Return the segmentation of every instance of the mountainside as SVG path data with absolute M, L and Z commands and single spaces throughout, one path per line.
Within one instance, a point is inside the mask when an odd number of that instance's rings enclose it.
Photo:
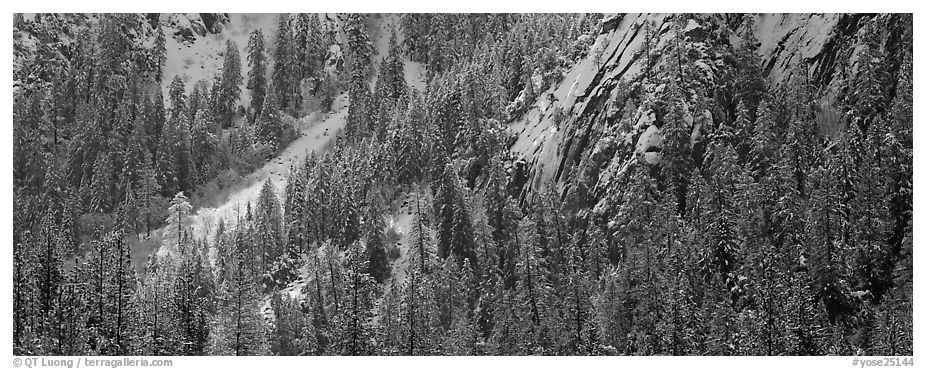
M 757 15 L 751 26 L 744 25 L 742 15 L 693 15 L 679 24 L 676 15 L 652 14 L 622 14 L 605 17 L 591 53 L 568 71 L 561 82 L 542 94 L 525 114 L 508 126 L 517 137 L 510 150 L 522 161 L 515 172 L 518 182 L 524 184 L 522 198 L 552 182 L 557 183 L 564 197 L 571 179 L 584 174 L 592 176 L 590 184 L 600 192 L 609 187 L 614 179 L 636 160 L 635 154 L 640 153 L 652 164 L 658 161 L 664 112 L 650 104 L 662 96 L 664 85 L 647 78 L 647 71 L 671 68 L 681 58 L 695 67 L 681 73 L 694 81 L 689 87 L 689 95 L 700 95 L 723 104 L 724 96 L 718 95 L 732 62 L 728 50 L 742 45 L 741 36 L 749 26 L 757 42 L 755 53 L 759 58 L 762 76 L 767 78 L 770 90 L 780 87 L 797 78 L 806 78 L 826 97 L 817 103 L 821 106 L 835 104 L 839 92 L 854 76 L 855 65 L 862 42 L 860 31 L 866 22 L 872 27 L 891 23 L 897 15 L 775 14 Z M 720 110 L 689 111 L 686 123 L 693 147 L 700 143 L 707 130 L 735 118 L 735 106 L 727 106 Z M 685 44 L 681 56 L 675 51 L 681 43 Z
M 913 26 L 911 14 L 428 14 L 15 14 L 13 33 L 13 352 L 20 355 L 709 355 L 912 355 L 913 245 Z

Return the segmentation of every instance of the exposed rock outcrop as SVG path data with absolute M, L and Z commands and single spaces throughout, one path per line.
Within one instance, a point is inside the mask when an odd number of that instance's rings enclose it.
M 847 78 L 839 69 L 847 65 L 851 72 L 860 42 L 860 31 L 866 23 L 888 20 L 891 15 L 795 14 L 765 14 L 752 16 L 752 22 L 746 22 L 745 15 L 720 15 L 617 14 L 605 17 L 598 37 L 588 58 L 579 61 L 565 74 L 561 82 L 542 94 L 523 116 L 508 126 L 516 139 L 510 150 L 521 159 L 517 178 L 523 185 L 522 198 L 528 197 L 550 183 L 556 184 L 564 197 L 568 193 L 570 180 L 579 175 L 590 177 L 588 182 L 600 191 L 640 158 L 651 164 L 659 163 L 663 112 L 661 108 L 664 85 L 650 73 L 676 73 L 673 68 L 694 86 L 686 90 L 685 123 L 691 132 L 691 144 L 695 151 L 707 131 L 717 120 L 728 119 L 696 102 L 706 98 L 716 86 L 727 81 L 724 74 L 729 68 L 729 51 L 740 45 L 748 24 L 759 46 L 755 49 L 768 84 L 773 89 L 794 79 L 802 68 L 810 82 L 832 100 Z M 685 60 L 686 70 L 677 65 L 680 58 Z M 849 64 L 840 64 L 841 59 L 847 59 Z

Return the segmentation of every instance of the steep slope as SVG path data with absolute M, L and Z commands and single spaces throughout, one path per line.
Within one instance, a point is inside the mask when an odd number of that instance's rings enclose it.
M 294 126 L 301 127 L 301 135 L 276 157 L 268 162 L 261 168 L 242 179 L 223 204 L 213 208 L 200 208 L 192 217 L 193 236 L 198 239 L 211 239 L 219 221 L 223 220 L 230 226 L 236 224 L 239 216 L 243 214 L 248 203 L 255 205 L 263 183 L 269 179 L 278 191 L 278 196 L 282 197 L 289 171 L 292 166 L 299 165 L 312 153 L 321 154 L 330 147 L 339 130 L 343 128 L 346 122 L 347 110 L 347 97 L 343 94 L 337 97 L 330 113 L 313 113 L 297 122 Z M 157 251 L 159 255 L 173 251 L 170 246 L 163 246 Z
M 395 244 L 399 254 L 398 258 L 392 262 L 392 278 L 399 285 L 405 281 L 406 273 L 409 229 L 412 218 L 412 207 L 414 203 L 414 195 L 405 193 L 391 206 L 387 207 L 388 214 L 384 213 L 386 232 L 396 235 Z M 372 57 L 373 70 L 371 81 L 371 88 L 375 86 L 378 69 L 383 57 L 388 54 L 389 38 L 394 29 L 400 43 L 404 37 L 399 21 L 400 16 L 396 14 L 370 14 L 367 19 L 367 31 L 375 51 Z M 422 91 L 426 88 L 425 81 L 426 71 L 424 65 L 409 60 L 407 56 L 404 56 L 406 82 L 410 88 Z M 296 279 L 281 290 L 292 298 L 299 300 L 304 300 L 303 290 L 309 279 L 309 263 L 300 266 Z M 262 316 L 269 321 L 275 319 L 270 304 L 270 295 L 263 298 L 260 308 Z M 261 182 L 257 182 L 246 190 L 235 196 L 249 197 L 251 201 L 255 201 L 260 189 Z M 198 227 L 215 225 L 214 215 L 205 215 L 214 210 L 218 214 L 218 209 L 207 209 L 203 218 L 210 218 Z M 221 207 L 227 215 L 234 215 L 235 206 L 231 200 Z M 279 192 L 285 188 L 285 177 L 273 180 Z M 343 98 L 346 105 L 346 96 L 341 95 L 339 102 Z M 346 116 L 341 116 L 342 123 L 341 127 Z M 387 284 L 386 289 L 391 288 L 391 284 Z M 347 109 L 343 109 L 345 115 Z M 194 223 L 194 229 L 198 226 Z
M 250 68 L 245 60 L 247 53 L 246 49 L 250 32 L 257 29 L 263 30 L 266 44 L 270 43 L 279 14 L 262 13 L 258 14 L 230 14 L 225 16 L 227 21 L 211 29 L 215 32 L 190 34 L 191 30 L 202 30 L 202 17 L 197 15 L 173 14 L 163 15 L 161 23 L 167 39 L 167 57 L 164 69 L 164 81 L 170 81 L 176 76 L 181 76 L 189 92 L 197 81 L 204 80 L 211 81 L 214 74 L 221 71 L 227 41 L 232 41 L 238 46 L 242 61 L 242 75 L 247 75 Z M 249 90 L 243 88 L 242 104 L 246 105 L 249 100 Z M 166 97 L 169 84 L 165 83 L 162 87 Z
M 370 37 L 373 42 L 374 57 L 373 70 L 373 76 L 377 75 L 379 63 L 388 53 L 389 41 L 392 31 L 396 33 L 398 44 L 401 45 L 404 43 L 404 33 L 401 27 L 399 14 L 389 13 L 391 14 L 373 14 L 369 16 L 368 32 Z M 422 63 L 411 61 L 408 56 L 403 53 L 403 61 L 405 68 L 405 78 L 406 82 L 410 88 L 423 92 L 426 87 L 425 81 L 426 75 L 425 67 Z
M 727 15 L 699 15 L 677 23 L 678 15 L 652 14 L 618 14 L 603 19 L 602 29 L 588 57 L 575 64 L 558 84 L 542 94 L 525 114 L 508 126 L 516 139 L 510 150 L 520 159 L 514 178 L 523 187 L 522 198 L 552 182 L 557 183 L 564 194 L 568 191 L 567 181 L 588 166 L 600 189 L 635 161 L 636 153 L 644 154 L 644 160 L 658 162 L 660 137 L 660 112 L 644 107 L 626 107 L 627 95 L 635 93 L 658 94 L 661 86 L 647 83 L 644 77 L 648 70 L 672 67 L 676 45 L 685 44 L 685 58 L 693 59 L 699 79 L 708 84 L 718 84 L 726 60 L 712 50 L 721 47 L 734 47 L 741 44 L 742 17 Z M 752 30 L 758 42 L 757 54 L 760 58 L 762 71 L 773 88 L 788 82 L 804 64 L 810 79 L 832 98 L 841 81 L 835 80 L 838 58 L 848 55 L 851 64 L 855 58 L 861 24 L 873 16 L 829 14 L 769 14 L 756 16 Z M 714 119 L 709 112 L 694 112 L 705 121 L 688 121 L 693 145 L 701 139 L 701 125 L 710 125 Z M 648 61 L 652 68 L 644 68 Z

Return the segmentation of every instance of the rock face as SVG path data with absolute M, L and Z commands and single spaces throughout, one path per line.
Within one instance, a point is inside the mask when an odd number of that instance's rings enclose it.
M 157 22 L 174 30 L 172 35 L 167 36 L 174 37 L 178 42 L 182 42 L 190 43 L 195 42 L 198 38 L 205 37 L 210 34 L 218 34 L 223 30 L 223 26 L 230 20 L 228 15 L 223 13 L 191 13 L 185 14 L 173 13 L 167 14 L 153 14 L 157 18 Z M 149 15 L 149 19 L 153 18 Z
M 587 182 L 597 194 L 638 159 L 658 164 L 663 113 L 657 107 L 665 85 L 653 81 L 648 74 L 675 69 L 678 60 L 683 57 L 689 67 L 679 74 L 699 87 L 686 95 L 709 94 L 715 87 L 728 81 L 724 76 L 729 64 L 729 51 L 740 45 L 749 24 L 758 46 L 755 52 L 760 60 L 761 70 L 772 90 L 796 77 L 801 70 L 827 98 L 833 99 L 845 78 L 839 79 L 840 59 L 847 58 L 850 71 L 860 42 L 860 30 L 867 22 L 890 21 L 891 15 L 792 14 L 766 14 L 753 16 L 751 23 L 742 15 L 718 15 L 619 14 L 605 17 L 598 37 L 588 58 L 580 61 L 566 73 L 560 83 L 541 95 L 527 112 L 508 127 L 516 138 L 511 150 L 520 160 L 516 167 L 515 180 L 523 184 L 521 194 L 523 200 L 549 184 L 555 184 L 563 196 L 568 193 L 571 181 L 577 176 L 589 177 Z M 684 120 L 691 133 L 691 144 L 696 151 L 706 128 L 714 124 L 716 112 L 688 101 Z M 649 99 L 650 104 L 627 103 Z

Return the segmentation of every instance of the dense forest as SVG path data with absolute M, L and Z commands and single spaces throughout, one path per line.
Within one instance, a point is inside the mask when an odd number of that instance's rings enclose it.
M 633 29 L 643 38 L 642 52 L 633 56 L 646 67 L 632 82 L 620 85 L 610 128 L 572 174 L 536 185 L 522 179 L 524 162 L 509 150 L 517 133 L 507 129 L 583 59 L 605 70 L 600 44 L 607 24 L 601 14 L 408 14 L 386 35 L 387 53 L 376 53 L 367 15 L 282 14 L 275 29 L 251 31 L 247 45 L 226 44 L 222 66 L 209 80 L 164 79 L 167 37 L 156 14 L 16 15 L 13 36 L 17 43 L 13 88 L 13 353 L 25 355 L 912 355 L 912 117 L 912 14 L 866 18 L 828 76 L 801 66 L 784 83 L 771 83 L 759 55 L 753 15 L 671 15 L 660 27 L 646 22 Z M 294 122 L 313 111 L 328 112 L 340 94 L 347 96 L 346 124 L 331 145 L 291 167 L 285 181 L 264 180 L 256 202 L 242 203 L 234 219 L 221 219 L 208 237 L 197 236 L 191 217 L 208 197 L 270 161 L 299 136 Z M 659 150 L 634 153 L 619 172 L 600 180 L 636 110 L 653 111 L 661 133 Z M 141 268 L 133 264 L 131 251 L 145 241 L 160 243 Z M 426 71 L 423 90 L 409 86 L 406 63 L 419 63 Z M 715 25 L 706 35 L 683 32 L 691 21 Z M 410 217 L 409 227 L 399 230 L 387 220 L 398 211 Z M 344 61 L 331 67 L 332 50 L 344 49 Z M 719 67 L 707 68 L 697 59 L 709 54 Z M 560 111 L 555 121 L 568 122 L 573 113 Z

